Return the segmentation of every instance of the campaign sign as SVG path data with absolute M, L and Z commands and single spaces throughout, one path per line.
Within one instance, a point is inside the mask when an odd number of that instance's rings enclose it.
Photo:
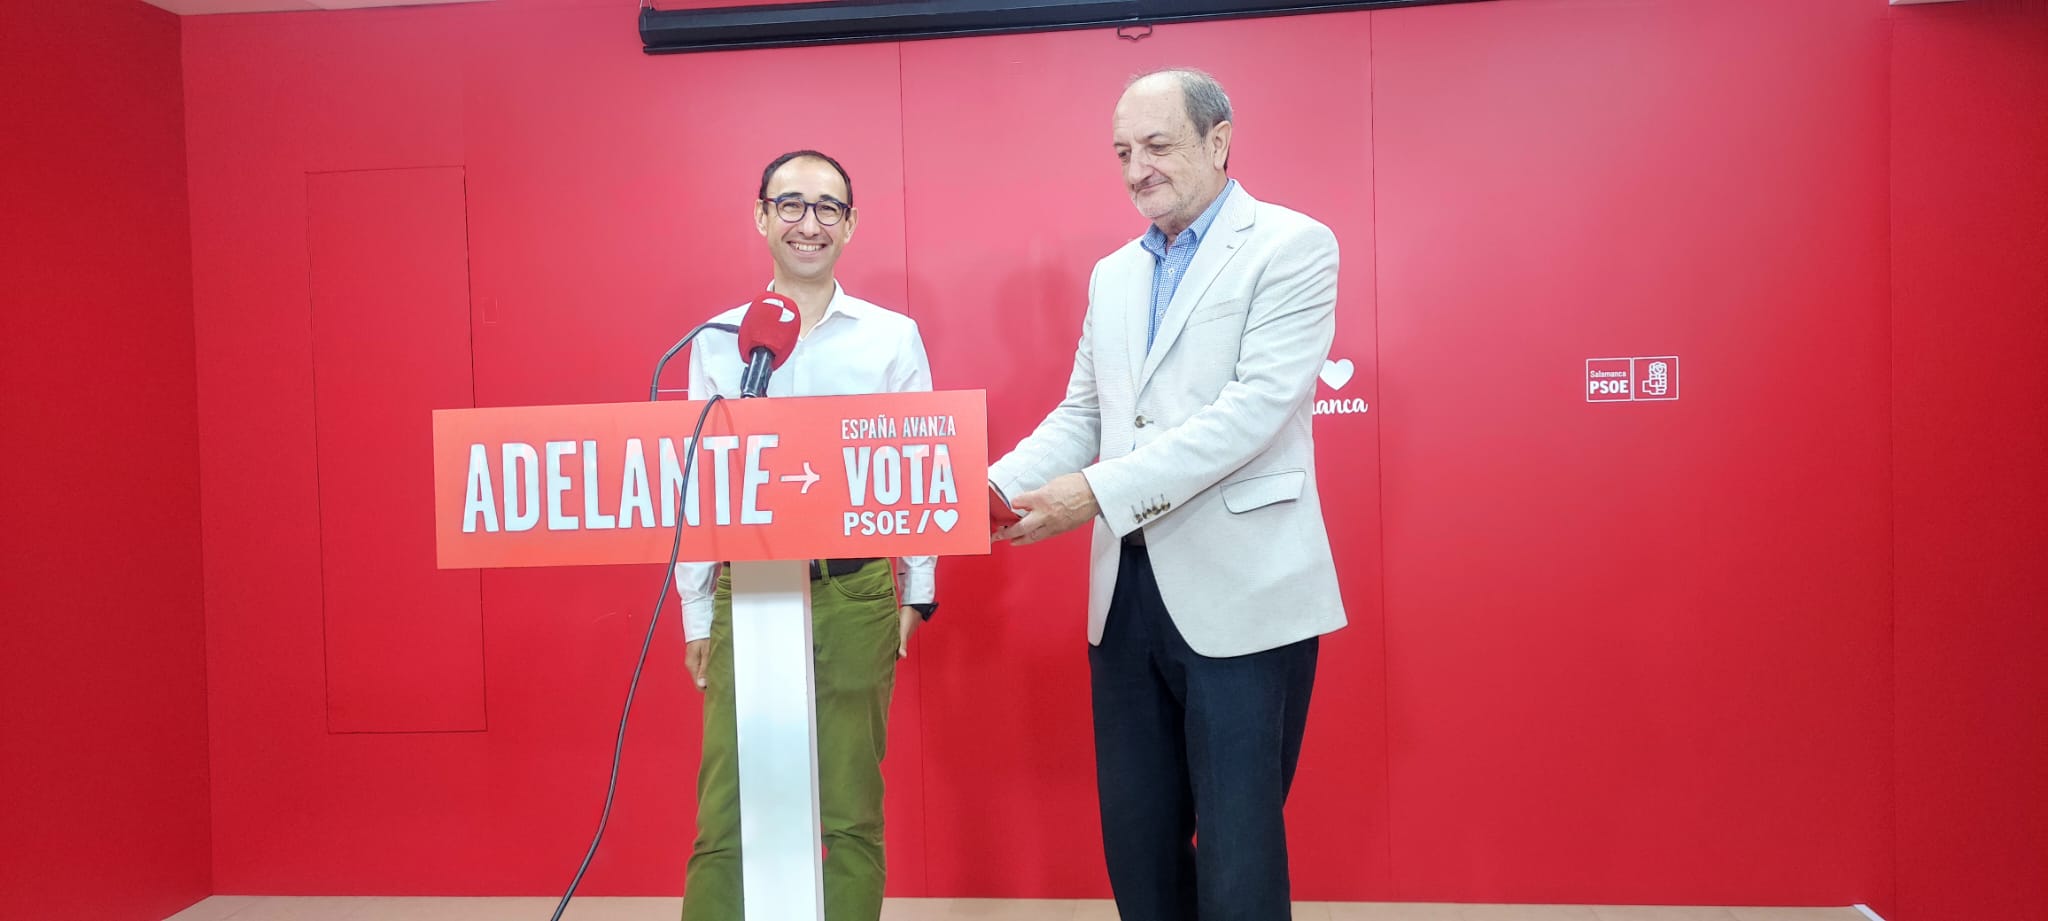
M 440 410 L 434 413 L 433 437 L 438 566 L 446 569 L 666 562 L 681 522 L 680 560 L 713 561 L 884 557 L 988 553 L 985 394 L 977 390 L 840 396 L 722 400 L 712 407 L 697 441 L 690 438 L 703 401 L 687 401 Z

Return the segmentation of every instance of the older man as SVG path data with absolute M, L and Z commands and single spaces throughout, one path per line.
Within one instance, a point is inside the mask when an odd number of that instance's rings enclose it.
M 1318 497 L 1311 426 L 1314 383 L 1333 338 L 1339 248 L 1329 228 L 1295 211 L 1257 200 L 1226 174 L 1233 130 L 1229 100 L 1214 79 L 1196 70 L 1172 70 L 1143 75 L 1128 84 L 1113 113 L 1113 144 L 1132 201 L 1152 226 L 1096 264 L 1067 396 L 1029 436 L 990 468 L 991 483 L 1024 517 L 996 534 L 1023 545 L 1092 523 L 1089 651 L 1100 807 L 1109 875 L 1123 921 L 1269 921 L 1290 917 L 1283 808 L 1301 748 L 1321 635 L 1346 623 Z

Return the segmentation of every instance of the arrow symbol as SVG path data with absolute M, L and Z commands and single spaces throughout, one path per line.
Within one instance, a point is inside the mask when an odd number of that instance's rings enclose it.
M 800 475 L 785 475 L 778 478 L 783 482 L 799 482 L 803 484 L 800 494 L 807 494 L 809 489 L 821 478 L 812 468 L 807 460 L 804 464 L 804 473 Z

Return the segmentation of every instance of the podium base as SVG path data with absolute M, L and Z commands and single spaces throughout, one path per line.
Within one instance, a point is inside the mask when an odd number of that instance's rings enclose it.
M 731 566 L 733 646 L 740 792 L 742 877 L 746 921 L 823 921 L 822 847 L 819 796 L 814 661 L 809 571 L 804 561 L 732 562 Z

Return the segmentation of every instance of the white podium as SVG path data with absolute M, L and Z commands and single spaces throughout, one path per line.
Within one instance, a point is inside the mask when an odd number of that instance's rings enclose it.
M 809 560 L 989 553 L 985 394 L 977 390 L 721 401 L 710 409 L 698 444 L 690 442 L 701 401 L 649 402 L 435 410 L 433 418 L 436 560 L 440 569 L 665 563 L 671 559 L 732 561 L 733 651 L 746 921 L 823 921 L 822 847 Z M 578 527 L 574 518 L 513 525 L 540 504 L 544 489 L 551 508 L 570 508 L 593 526 Z M 545 472 L 532 460 L 542 444 L 551 460 Z M 695 456 L 687 489 L 680 458 Z M 551 464 L 573 451 L 581 463 Z
M 823 921 L 822 849 L 817 752 L 815 681 L 809 565 L 802 561 L 768 561 L 731 563 L 732 635 L 740 797 L 742 874 L 746 921 Z

